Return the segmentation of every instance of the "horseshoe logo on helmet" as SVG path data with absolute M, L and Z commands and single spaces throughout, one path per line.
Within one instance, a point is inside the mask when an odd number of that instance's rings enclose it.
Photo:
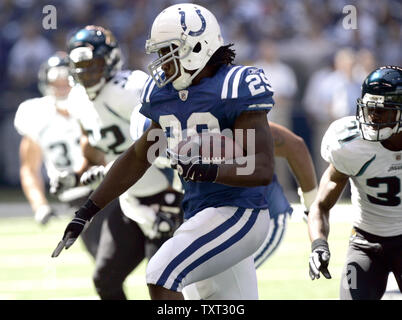
M 199 30 L 195 31 L 190 30 L 188 33 L 188 35 L 193 36 L 193 37 L 201 35 L 205 30 L 206 26 L 206 22 L 205 19 L 201 13 L 202 12 L 198 9 L 195 10 L 201 21 L 201 25 L 202 24 Z M 187 30 L 187 26 L 185 20 L 185 12 L 183 11 L 179 11 L 179 12 L 181 16 L 181 24 L 183 31 L 185 31 Z

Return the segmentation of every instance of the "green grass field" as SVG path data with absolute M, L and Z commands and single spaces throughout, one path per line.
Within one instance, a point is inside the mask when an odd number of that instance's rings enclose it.
M 49 257 L 60 239 L 65 227 L 69 221 L 68 215 L 51 221 L 48 226 L 43 228 L 37 225 L 31 217 L 11 218 L 0 218 L 0 299 L 26 299 L 98 299 L 91 280 L 94 265 L 91 258 L 84 249 L 83 244 L 79 241 L 67 251 L 63 251 L 61 255 L 56 259 Z M 308 276 L 308 259 L 310 251 L 310 244 L 307 232 L 307 225 L 299 219 L 291 219 L 284 240 L 276 252 L 258 271 L 259 289 L 260 299 L 337 299 L 341 270 L 345 257 L 350 229 L 350 222 L 332 222 L 329 242 L 331 250 L 331 258 L 330 269 L 333 279 L 329 280 L 323 278 L 311 282 Z M 149 299 L 145 279 L 145 263 L 143 262 L 129 277 L 126 282 L 126 291 L 129 299 Z

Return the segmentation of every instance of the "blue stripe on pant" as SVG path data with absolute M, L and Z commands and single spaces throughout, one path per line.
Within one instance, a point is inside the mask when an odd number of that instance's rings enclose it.
M 173 285 L 170 289 L 176 291 L 178 286 L 186 275 L 200 265 L 214 256 L 225 250 L 243 238 L 252 227 L 256 221 L 259 209 L 254 209 L 250 217 L 244 226 L 235 234 L 230 238 L 221 244 L 217 247 L 206 253 L 188 266 L 181 272 L 174 281 Z
M 162 286 L 165 284 L 170 275 L 175 269 L 176 267 L 202 247 L 216 238 L 234 226 L 244 214 L 246 209 L 242 208 L 238 208 L 234 214 L 227 220 L 213 230 L 202 236 L 194 241 L 170 262 L 161 275 L 156 284 Z M 191 264 L 192 267 L 189 266 L 179 274 L 180 280 L 179 282 L 176 278 L 173 284 L 172 289 L 177 287 L 180 282 L 188 273 L 200 264 L 225 249 L 224 244 L 229 246 L 240 240 L 243 235 L 239 235 L 237 240 L 232 239 L 231 243 L 227 243 L 230 239 L 223 244 L 207 253 L 202 257 L 199 258 Z M 255 218 L 256 220 L 257 214 L 252 214 Z M 238 233 L 242 232 L 241 229 Z M 253 210 L 254 213 L 257 210 Z M 254 222 L 250 227 L 254 224 Z
M 272 219 L 274 223 L 274 229 L 267 244 L 263 248 L 259 248 L 257 255 L 254 257 L 255 267 L 257 268 L 261 266 L 275 251 L 278 247 L 282 240 L 286 229 L 287 219 L 287 215 L 290 213 L 280 213 L 276 218 Z M 283 220 L 280 222 L 278 221 Z M 276 235 L 279 234 L 279 236 Z

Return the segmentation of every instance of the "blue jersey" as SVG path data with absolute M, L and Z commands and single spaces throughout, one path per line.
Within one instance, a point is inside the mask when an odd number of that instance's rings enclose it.
M 281 186 L 275 173 L 273 179 L 267 190 L 268 194 L 269 206 L 268 205 L 270 217 L 272 219 L 276 219 L 278 215 L 284 213 L 288 213 L 292 214 L 293 210 L 285 195 Z
M 240 66 L 221 66 L 213 77 L 202 79 L 199 84 L 191 86 L 184 90 L 176 91 L 170 83 L 161 88 L 157 87 L 150 76 L 144 87 L 141 99 L 142 106 L 140 112 L 160 125 L 164 131 L 170 145 L 169 139 L 182 140 L 185 135 L 190 136 L 206 129 L 210 131 L 221 132 L 226 129 L 233 129 L 235 121 L 241 113 L 247 111 L 264 110 L 269 111 L 273 106 L 273 93 L 264 72 L 260 69 L 254 67 Z M 214 183 L 207 183 L 187 182 L 182 180 L 185 194 L 182 204 L 186 219 L 206 208 L 211 207 L 234 206 L 244 208 L 268 209 L 268 186 L 248 187 L 235 187 Z

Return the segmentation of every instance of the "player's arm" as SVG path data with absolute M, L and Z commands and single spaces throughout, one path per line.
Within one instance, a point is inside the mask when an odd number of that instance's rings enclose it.
M 76 173 L 79 177 L 92 166 L 105 166 L 106 164 L 105 157 L 104 153 L 100 150 L 90 145 L 89 140 L 87 133 L 84 130 L 80 138 L 80 143 L 84 158 L 84 159 L 83 163 L 81 167 Z
M 308 219 L 308 226 L 310 239 L 312 242 L 317 239 L 327 240 L 329 232 L 329 211 L 334 206 L 341 195 L 348 181 L 349 176 L 346 175 L 337 170 L 331 163 L 322 176 L 318 190 L 317 196 L 310 208 L 310 211 Z
M 42 154 L 41 148 L 38 144 L 28 137 L 24 136 L 21 141 L 19 150 L 20 158 L 20 178 L 23 191 L 33 210 L 36 211 L 40 206 L 48 204 L 45 194 L 44 182 L 41 176 Z
M 148 134 L 153 130 L 157 130 L 161 133 L 156 136 L 165 141 L 159 141 L 160 144 L 166 147 L 167 143 L 161 128 L 157 123 L 153 122 L 150 126 L 139 139 L 135 141 L 135 143 L 116 159 L 100 185 L 93 193 L 90 198 L 99 208 L 103 208 L 105 206 L 111 201 L 119 196 L 139 180 L 149 167 L 151 163 L 148 158 L 148 149 L 156 142 L 152 137 L 148 138 Z M 158 152 L 154 154 L 158 157 Z
M 311 155 L 303 139 L 286 128 L 270 121 L 270 126 L 274 142 L 274 155 L 277 157 L 281 157 L 286 159 L 303 192 L 308 192 L 315 188 L 317 185 L 316 175 Z
M 305 207 L 306 211 L 308 211 L 316 196 L 317 190 L 317 180 L 314 166 L 311 155 L 304 141 L 304 139 L 282 126 L 272 122 L 269 123 L 274 141 L 274 155 L 277 157 L 281 157 L 286 159 L 300 187 L 298 191 L 302 203 Z
M 158 124 L 152 122 L 152 124 L 136 142 L 115 160 L 112 166 L 99 186 L 91 195 L 85 204 L 77 211 L 74 219 L 70 222 L 65 231 L 62 239 L 54 251 L 51 257 L 57 257 L 64 248 L 68 249 L 75 241 L 82 231 L 86 223 L 91 220 L 93 216 L 114 199 L 118 197 L 141 178 L 151 164 L 148 158 L 148 151 L 151 146 L 155 144 L 155 132 L 159 132 L 156 135 L 160 140 L 157 141 L 161 149 L 167 147 L 167 142 L 162 130 Z M 159 156 L 158 149 L 155 148 L 152 157 Z
M 226 164 L 218 165 L 218 174 L 215 182 L 232 186 L 244 186 L 249 187 L 267 185 L 272 181 L 274 165 L 273 140 L 269 125 L 266 119 L 266 111 L 247 111 L 241 113 L 236 120 L 234 126 L 233 130 L 241 130 L 243 134 L 243 150 L 253 150 L 253 154 L 246 154 L 247 161 L 246 164 L 248 166 L 252 165 L 252 170 L 247 172 L 240 169 L 246 167 L 234 161 L 234 164 Z M 253 139 L 247 138 L 251 130 Z M 253 145 L 247 145 L 251 143 Z
M 330 229 L 329 218 L 329 211 L 335 204 L 341 195 L 348 181 L 348 176 L 340 172 L 339 172 L 331 163 L 324 173 L 321 179 L 316 199 L 311 206 L 308 218 L 308 226 L 310 239 L 312 243 L 311 248 L 312 252 L 309 261 L 309 273 L 312 280 L 320 278 L 320 272 L 327 278 L 332 278 L 328 271 L 328 267 L 330 256 L 329 247 L 327 241 Z
M 45 193 L 44 181 L 41 175 L 42 153 L 40 146 L 30 138 L 26 136 L 24 136 L 21 141 L 19 150 L 20 158 L 20 178 L 23 191 L 31 207 L 35 214 L 35 220 L 42 224 L 46 224 L 51 216 L 53 215 L 53 210 L 49 205 Z

